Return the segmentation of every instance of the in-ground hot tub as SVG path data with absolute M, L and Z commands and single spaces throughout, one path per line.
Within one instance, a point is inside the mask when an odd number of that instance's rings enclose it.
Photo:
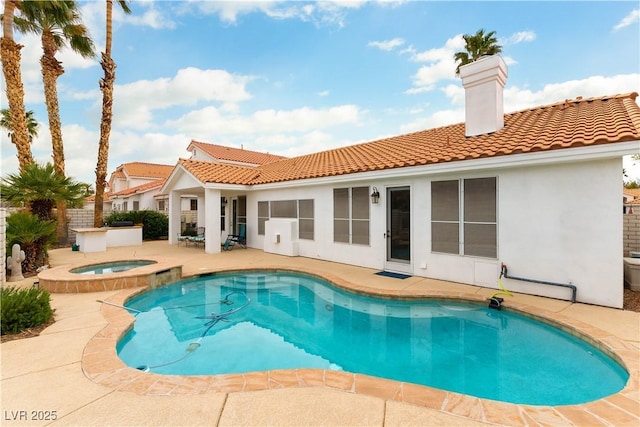
M 83 274 L 87 275 L 94 274 L 98 274 L 117 273 L 130 270 L 139 267 L 156 263 L 156 261 L 150 260 L 134 260 L 120 261 L 100 263 L 71 269 L 70 272 L 76 274 Z
M 173 259 L 158 257 L 149 257 L 139 260 L 115 260 L 107 262 L 99 262 L 76 264 L 57 267 L 45 270 L 38 274 L 39 287 L 53 293 L 78 293 L 106 291 L 140 287 L 154 287 L 166 284 L 181 279 L 182 275 L 182 265 Z

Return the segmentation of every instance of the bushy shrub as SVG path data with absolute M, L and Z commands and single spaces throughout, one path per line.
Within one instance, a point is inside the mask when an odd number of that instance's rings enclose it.
M 143 211 L 114 212 L 106 218 L 107 226 L 116 221 L 131 221 L 135 224 L 143 224 L 143 240 L 159 240 L 160 238 L 168 236 L 168 217 L 162 213 L 148 210 L 141 210 Z
M 0 292 L 0 304 L 2 308 L 0 312 L 0 333 L 3 335 L 9 333 L 18 333 L 28 328 L 34 327 L 45 324 L 52 320 L 53 316 L 53 311 L 50 304 L 50 294 L 45 290 L 37 288 L 29 288 L 3 287 Z
M 26 257 L 22 264 L 23 273 L 28 273 L 35 272 L 37 269 L 45 264 L 47 251 L 56 239 L 56 225 L 55 221 L 45 221 L 41 220 L 36 216 L 28 213 L 20 212 L 11 214 L 7 219 L 6 238 L 6 254 L 11 255 L 13 244 L 18 243 L 24 252 Z

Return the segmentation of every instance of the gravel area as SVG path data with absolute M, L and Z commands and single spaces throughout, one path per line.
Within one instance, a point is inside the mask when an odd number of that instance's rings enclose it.
M 629 289 L 624 289 L 624 296 L 623 309 L 631 311 L 640 312 L 640 291 L 633 291 Z

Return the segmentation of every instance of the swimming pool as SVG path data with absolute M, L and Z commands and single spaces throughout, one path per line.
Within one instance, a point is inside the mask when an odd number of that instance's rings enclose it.
M 82 267 L 71 269 L 70 272 L 76 274 L 82 274 L 86 275 L 115 273 L 127 271 L 139 267 L 157 263 L 156 261 L 148 260 L 129 260 L 127 261 L 120 261 L 87 265 Z
M 299 368 L 342 370 L 426 385 L 489 399 L 538 405 L 558 405 L 587 402 L 615 393 L 624 387 L 628 376 L 622 367 L 598 349 L 556 328 L 507 311 L 495 311 L 479 305 L 444 301 L 395 301 L 358 296 L 339 290 L 320 280 L 304 275 L 286 273 L 254 272 L 240 275 L 223 274 L 182 281 L 136 297 L 126 305 L 137 318 L 133 328 L 118 344 L 119 357 L 130 366 L 167 374 L 200 375 Z

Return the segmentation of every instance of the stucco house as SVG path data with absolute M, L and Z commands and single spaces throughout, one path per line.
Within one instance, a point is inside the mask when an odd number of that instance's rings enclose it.
M 111 175 L 109 181 L 109 197 L 112 203 L 112 210 L 117 211 L 148 210 L 159 210 L 154 198 L 173 169 L 173 166 L 169 165 L 141 162 L 131 162 L 119 165 Z
M 510 290 L 571 300 L 569 288 L 544 285 L 536 281 L 574 285 L 577 289 L 577 301 L 621 308 L 623 301 L 622 220 L 620 209 L 623 156 L 640 152 L 640 109 L 635 101 L 638 93 L 569 100 L 507 114 L 503 113 L 503 90 L 507 76 L 507 66 L 499 56 L 489 56 L 461 68 L 460 74 L 465 91 L 465 122 L 282 160 L 255 167 L 209 162 L 196 159 L 180 159 L 162 188 L 169 201 L 169 243 L 176 244 L 180 221 L 179 201 L 182 193 L 198 196 L 199 224 L 205 224 L 205 252 L 220 252 L 220 229 L 236 231 L 241 223 L 246 224 L 248 246 L 273 253 L 321 259 L 418 276 L 495 288 L 504 263 L 511 275 L 531 280 L 502 280 Z M 593 209 L 579 209 L 586 204 Z

